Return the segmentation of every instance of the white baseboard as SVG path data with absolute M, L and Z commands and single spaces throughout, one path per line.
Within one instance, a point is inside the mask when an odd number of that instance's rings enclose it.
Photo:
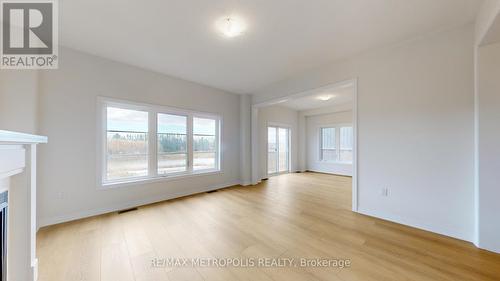
M 179 192 L 167 194 L 159 197 L 158 196 L 150 198 L 142 199 L 126 202 L 121 203 L 106 207 L 89 210 L 86 210 L 74 213 L 57 216 L 53 217 L 45 218 L 40 218 L 38 222 L 38 228 L 71 221 L 104 214 L 121 210 L 137 207 L 154 203 L 168 200 L 185 196 L 191 195 L 224 188 L 237 185 L 241 185 L 241 181 L 236 181 L 228 183 L 214 185 L 202 188 L 194 192 Z
M 484 250 L 500 254 L 500 244 L 498 243 L 490 245 L 486 245 L 486 244 L 480 242 L 480 240 L 477 244 L 475 243 L 474 243 L 476 246 L 477 247 Z
M 427 231 L 450 237 L 469 242 L 474 242 L 471 236 L 456 229 L 444 226 L 438 226 L 430 224 L 423 222 L 421 222 L 406 218 L 393 214 L 371 210 L 367 210 L 359 206 L 358 209 L 358 213 L 369 216 L 389 221 L 408 226 Z
M 347 173 L 345 172 L 340 171 L 334 172 L 331 171 L 326 169 L 307 169 L 307 171 L 319 173 L 329 174 L 334 175 L 347 176 L 351 176 L 352 178 L 352 172 Z

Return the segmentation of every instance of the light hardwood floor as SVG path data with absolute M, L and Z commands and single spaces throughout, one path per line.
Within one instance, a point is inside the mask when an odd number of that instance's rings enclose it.
M 350 188 L 352 179 L 322 174 L 304 173 L 273 177 L 257 186 L 228 188 L 214 193 L 200 194 L 141 207 L 136 211 L 120 214 L 114 213 L 40 229 L 38 236 L 39 281 L 94 281 L 229 280 L 344 280 L 382 280 L 386 281 L 419 280 L 500 280 L 500 255 L 477 249 L 469 243 L 350 212 L 351 193 Z M 168 257 L 187 258 L 205 257 L 232 258 L 290 257 L 297 258 L 349 258 L 352 264 L 350 268 L 290 267 L 279 268 L 259 267 L 227 267 L 223 268 L 207 267 L 186 268 L 176 267 L 152 268 L 151 259 Z

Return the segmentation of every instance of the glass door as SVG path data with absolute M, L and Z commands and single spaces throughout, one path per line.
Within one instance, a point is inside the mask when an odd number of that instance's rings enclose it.
M 290 129 L 287 128 L 270 126 L 268 129 L 268 142 L 267 171 L 268 175 L 271 175 L 281 173 L 285 173 L 289 172 L 290 168 Z
M 278 146 L 277 143 L 277 128 L 275 127 L 268 127 L 268 146 L 267 169 L 268 174 L 276 174 L 278 170 L 277 167 Z

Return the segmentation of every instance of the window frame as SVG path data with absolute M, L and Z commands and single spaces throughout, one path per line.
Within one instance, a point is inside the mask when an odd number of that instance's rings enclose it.
M 221 141 L 223 121 L 220 115 L 213 113 L 201 112 L 166 106 L 141 103 L 118 99 L 103 97 L 98 97 L 97 102 L 97 152 L 98 157 L 97 170 L 97 185 L 98 189 L 106 189 L 123 186 L 136 185 L 142 183 L 165 181 L 175 180 L 180 179 L 213 174 L 218 174 L 223 172 L 222 161 L 222 145 Z M 113 107 L 133 110 L 148 111 L 148 175 L 146 176 L 113 180 L 107 180 L 107 109 L 109 107 Z M 186 171 L 164 174 L 158 174 L 158 114 L 167 114 L 183 116 L 187 116 L 187 167 Z M 193 170 L 193 118 L 195 117 L 212 119 L 216 120 L 216 142 L 215 168 L 199 170 Z
M 216 171 L 220 169 L 220 149 L 221 145 L 220 140 L 220 135 L 221 125 L 220 118 L 216 119 L 206 116 L 198 114 L 194 114 L 196 115 L 191 116 L 189 121 L 190 125 L 190 129 L 188 129 L 189 140 L 188 143 L 188 150 L 190 150 L 190 157 L 188 154 L 188 161 L 191 164 L 188 164 L 188 168 L 192 174 L 208 172 L 212 171 Z M 205 119 L 213 119 L 216 121 L 215 126 L 215 168 L 203 169 L 194 170 L 194 118 Z
M 353 160 L 351 161 L 344 161 L 340 160 L 341 158 L 341 154 L 342 150 L 349 150 L 349 149 L 344 149 L 342 148 L 341 137 L 342 128 L 349 127 L 351 128 L 353 134 L 352 135 L 352 148 L 350 149 L 351 153 L 353 156 L 354 154 L 354 128 L 353 124 L 340 124 L 338 128 L 339 132 L 338 133 L 338 139 L 339 143 L 338 144 L 337 163 L 348 164 L 353 164 Z
M 341 152 L 340 136 L 341 128 L 344 127 L 350 127 L 354 128 L 352 123 L 337 123 L 335 124 L 321 125 L 318 130 L 319 142 L 318 158 L 319 162 L 326 163 L 349 164 L 353 164 L 353 161 L 340 161 L 340 150 Z M 323 129 L 327 129 L 328 128 L 334 128 L 335 130 L 335 144 L 336 148 L 335 149 L 335 160 L 324 160 L 323 157 L 323 136 L 322 138 Z M 354 146 L 352 150 L 354 153 Z
M 337 162 L 338 158 L 338 142 L 337 138 L 338 134 L 338 127 L 334 126 L 321 126 L 319 129 L 319 160 L 322 162 L 330 163 L 335 162 Z M 323 138 L 323 131 L 326 129 L 334 129 L 334 131 L 335 149 L 324 149 Z M 335 160 L 325 160 L 323 156 L 324 156 L 324 150 L 334 150 L 335 152 Z
M 156 120 L 155 121 L 155 141 L 154 146 L 155 160 L 150 160 L 155 162 L 153 169 L 154 171 L 149 170 L 154 176 L 162 178 L 163 177 L 176 176 L 180 176 L 191 173 L 190 172 L 190 118 L 189 114 L 167 112 L 163 110 L 159 111 L 156 111 L 155 116 Z M 186 171 L 174 172 L 173 173 L 159 174 L 158 171 L 158 115 L 160 114 L 173 115 L 186 117 L 186 153 L 187 157 L 186 162 L 187 168 L 186 166 Z

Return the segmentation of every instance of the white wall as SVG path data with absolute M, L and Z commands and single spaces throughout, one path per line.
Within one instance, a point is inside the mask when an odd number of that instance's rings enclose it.
M 211 88 L 71 50 L 62 47 L 60 51 L 61 62 L 58 70 L 40 72 L 40 133 L 49 137 L 49 144 L 40 147 L 39 178 L 39 221 L 43 225 L 161 200 L 239 183 L 240 152 L 240 96 Z M 96 107 L 98 96 L 103 96 L 141 102 L 182 108 L 220 114 L 223 118 L 222 139 L 222 161 L 223 173 L 219 175 L 208 175 L 166 182 L 161 182 L 104 190 L 97 190 L 96 183 L 97 144 L 96 137 L 97 116 Z
M 474 151 L 475 155 L 475 223 L 475 238 L 474 242 L 478 247 L 493 251 L 500 252 L 499 235 L 500 237 L 500 226 L 497 219 L 500 209 L 494 199 L 499 197 L 498 190 L 494 191 L 497 180 L 493 171 L 497 166 L 498 150 L 495 145 L 498 140 L 497 128 L 493 125 L 498 121 L 497 113 L 499 104 L 498 99 L 498 79 L 499 63 L 498 43 L 500 39 L 500 0 L 485 0 L 476 18 L 474 59 L 475 65 L 475 143 Z
M 473 52 L 474 34 L 472 25 L 429 35 L 389 47 L 365 53 L 353 58 L 339 61 L 267 87 L 255 93 L 253 102 L 258 103 L 329 84 L 358 77 L 358 139 L 359 165 L 358 176 L 359 212 L 467 240 L 473 239 L 474 209 L 473 166 L 473 120 L 474 108 L 473 85 Z M 381 197 L 381 188 L 389 188 L 389 197 Z
M 259 121 L 259 136 L 260 166 L 259 164 L 260 172 L 260 178 L 267 178 L 267 128 L 269 124 L 283 124 L 289 126 L 291 130 L 291 171 L 294 172 L 298 170 L 298 158 L 299 142 L 298 138 L 299 126 L 299 116 L 298 111 L 279 106 L 267 106 L 259 109 L 258 117 Z
M 478 245 L 482 248 L 498 252 L 500 252 L 500 207 L 499 203 L 500 195 L 500 190 L 499 186 L 500 182 L 499 170 L 500 164 L 500 67 L 500 43 L 481 47 L 479 50 L 478 95 L 478 204 Z
M 34 134 L 37 133 L 37 121 L 38 99 L 38 74 L 36 71 L 22 70 L 0 70 L 0 130 L 8 130 Z
M 348 111 L 344 112 L 340 112 L 306 117 L 307 152 L 307 170 L 312 171 L 339 175 L 352 176 L 352 164 L 327 162 L 320 160 L 320 128 L 329 125 L 348 124 L 352 124 L 352 111 Z

